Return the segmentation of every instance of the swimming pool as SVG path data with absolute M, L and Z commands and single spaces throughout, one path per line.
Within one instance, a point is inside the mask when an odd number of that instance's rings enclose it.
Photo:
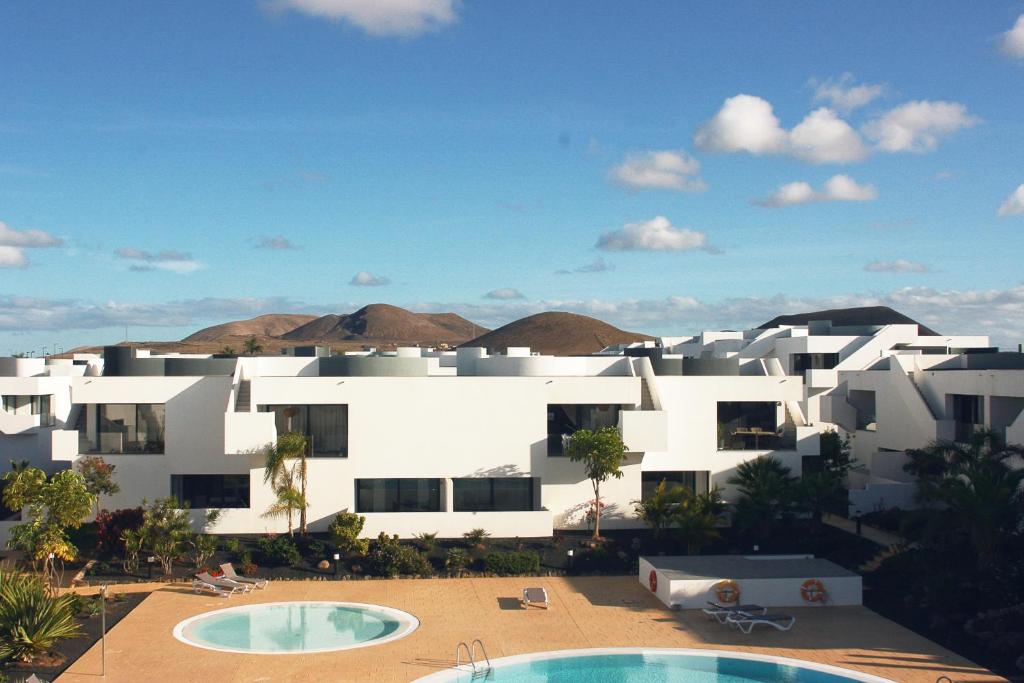
M 341 650 L 380 644 L 407 636 L 419 626 L 419 620 L 408 613 L 388 607 L 358 603 L 306 601 L 255 604 L 227 608 L 204 613 L 182 621 L 172 630 L 175 638 L 190 645 L 211 650 L 252 654 L 303 654 Z
M 728 651 L 650 648 L 602 648 L 558 651 L 515 656 L 492 660 L 493 670 L 485 681 L 520 681 L 526 683 L 575 683 L 582 680 L 591 683 L 817 683 L 893 683 L 887 679 L 829 666 L 799 660 Z M 472 680 L 471 672 L 447 670 L 419 679 L 419 683 L 466 682 Z

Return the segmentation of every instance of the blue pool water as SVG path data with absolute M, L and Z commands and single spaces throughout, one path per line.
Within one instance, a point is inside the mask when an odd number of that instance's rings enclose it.
M 588 683 L 848 683 L 855 681 L 885 681 L 880 678 L 834 669 L 826 671 L 809 668 L 794 660 L 768 660 L 739 658 L 720 655 L 696 654 L 692 651 L 650 650 L 639 652 L 610 650 L 603 653 L 574 655 L 570 652 L 508 658 L 494 662 L 494 667 L 487 677 L 472 678 L 471 673 L 450 671 L 426 677 L 423 681 L 513 681 L 525 683 L 576 683 L 584 681 Z
M 181 622 L 174 630 L 175 637 L 184 642 L 203 648 L 233 652 L 268 654 L 307 653 L 346 649 L 381 643 L 403 637 L 418 628 L 418 620 L 404 612 L 380 606 L 330 602 L 288 602 L 240 606 L 206 613 Z

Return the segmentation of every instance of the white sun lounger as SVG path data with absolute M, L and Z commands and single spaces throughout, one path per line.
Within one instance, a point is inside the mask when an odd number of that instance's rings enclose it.
M 797 620 L 794 616 L 780 613 L 776 614 L 768 614 L 754 615 L 743 613 L 733 613 L 726 616 L 726 623 L 737 626 L 743 633 L 750 634 L 755 626 L 759 624 L 770 626 L 780 631 L 787 631 L 791 629 Z
M 240 583 L 252 585 L 256 588 L 261 589 L 266 588 L 269 580 L 263 579 L 259 579 L 241 576 L 236 573 L 231 563 L 225 563 L 219 566 L 225 578 L 226 579 Z
M 720 623 L 725 624 L 729 614 L 739 613 L 757 615 L 762 615 L 767 613 L 767 608 L 756 604 L 743 604 L 731 606 L 723 605 L 719 603 L 708 601 L 708 607 L 702 608 L 702 612 L 710 618 L 714 618 Z
M 225 579 L 212 577 L 208 572 L 203 572 L 195 575 L 192 583 L 193 591 L 198 593 L 202 590 L 206 590 L 227 597 L 235 593 L 244 593 L 250 590 L 249 586 L 233 581 Z
M 523 589 L 523 597 L 522 602 L 524 607 L 537 606 L 546 609 L 550 608 L 550 600 L 545 588 L 541 587 L 532 587 Z

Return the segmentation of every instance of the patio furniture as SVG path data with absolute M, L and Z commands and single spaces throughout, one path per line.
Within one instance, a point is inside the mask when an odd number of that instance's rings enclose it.
M 250 584 L 259 590 L 267 587 L 268 580 L 264 579 L 260 579 L 242 576 L 236 573 L 231 563 L 225 563 L 219 566 L 225 579 L 245 584 Z
M 550 606 L 550 600 L 545 588 L 541 587 L 530 587 L 524 589 L 522 603 L 525 609 L 533 606 L 542 607 L 547 610 Z
M 755 626 L 759 624 L 770 626 L 780 631 L 786 631 L 790 630 L 797 620 L 794 616 L 785 614 L 770 614 L 754 615 L 740 612 L 727 615 L 726 619 L 726 623 L 736 625 L 744 634 L 750 634 Z
M 727 616 L 734 613 L 757 614 L 763 615 L 767 612 L 767 608 L 756 604 L 743 604 L 732 606 L 723 605 L 712 601 L 708 601 L 708 607 L 702 608 L 702 612 L 710 618 L 714 618 L 720 623 L 725 624 Z
M 208 572 L 202 572 L 195 575 L 192 583 L 193 591 L 198 593 L 202 590 L 207 590 L 223 596 L 227 597 L 235 593 L 244 593 L 250 591 L 250 586 L 237 582 L 225 579 L 212 577 Z

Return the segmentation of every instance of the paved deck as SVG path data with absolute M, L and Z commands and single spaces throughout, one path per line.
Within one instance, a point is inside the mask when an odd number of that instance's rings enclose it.
M 110 632 L 107 642 L 107 676 L 100 679 L 100 648 L 98 643 L 57 680 L 61 683 L 168 681 L 274 682 L 281 681 L 410 681 L 452 665 L 457 642 L 482 637 L 492 658 L 535 651 L 608 646 L 684 647 L 743 650 L 820 662 L 880 675 L 902 683 L 932 683 L 942 674 L 958 682 L 1005 681 L 968 661 L 862 607 L 793 608 L 799 621 L 791 632 L 758 631 L 749 637 L 704 618 L 699 612 L 670 612 L 632 577 L 558 578 L 499 578 L 324 582 L 273 582 L 267 590 L 228 599 L 196 595 L 181 584 L 159 588 Z M 248 603 L 306 599 L 355 601 L 387 605 L 410 612 L 421 620 L 420 629 L 404 639 L 378 646 L 326 654 L 265 656 L 219 653 L 185 645 L 172 637 L 172 628 L 182 619 L 209 610 Z M 517 600 L 526 584 L 546 586 L 553 602 L 552 610 L 521 610 Z

